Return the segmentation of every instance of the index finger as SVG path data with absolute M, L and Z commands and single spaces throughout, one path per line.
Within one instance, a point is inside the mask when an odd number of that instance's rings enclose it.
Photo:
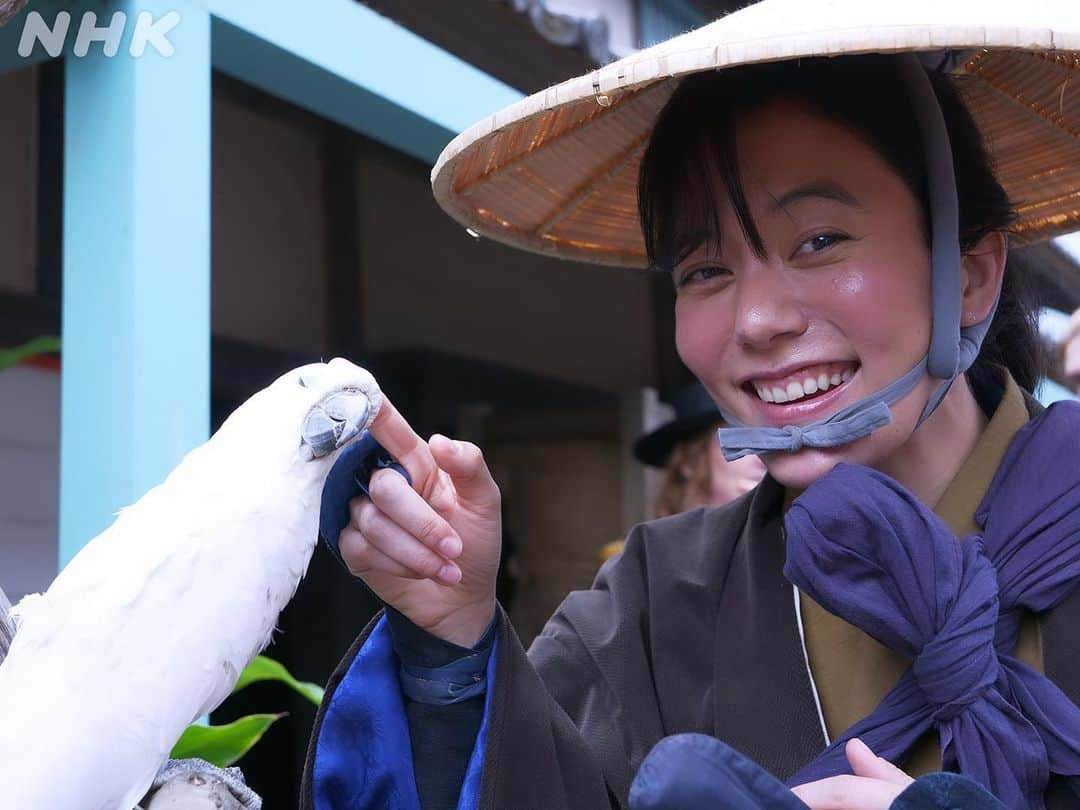
M 379 412 L 369 428 L 371 434 L 390 455 L 407 470 L 415 488 L 424 498 L 430 495 L 439 479 L 438 468 L 427 444 L 412 428 L 384 393 Z

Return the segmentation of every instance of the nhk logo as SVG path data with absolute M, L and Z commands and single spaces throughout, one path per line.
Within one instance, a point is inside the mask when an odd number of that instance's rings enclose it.
M 72 15 L 67 11 L 58 12 L 51 27 L 38 11 L 31 11 L 26 18 L 18 47 L 18 54 L 24 58 L 30 57 L 39 41 L 50 58 L 57 58 L 62 54 L 72 28 Z M 110 58 L 117 55 L 124 33 L 128 26 L 128 15 L 122 11 L 115 12 L 107 25 L 99 25 L 96 13 L 86 10 L 79 23 L 72 50 L 74 57 L 86 57 L 93 43 L 101 43 L 103 55 Z M 129 50 L 131 57 L 139 58 L 145 53 L 147 46 L 152 46 L 161 56 L 170 57 L 176 50 L 167 36 L 180 22 L 180 12 L 172 11 L 155 20 L 151 12 L 143 11 L 135 18 Z

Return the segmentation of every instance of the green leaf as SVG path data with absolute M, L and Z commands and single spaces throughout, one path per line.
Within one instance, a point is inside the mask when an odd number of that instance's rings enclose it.
M 190 725 L 173 748 L 170 756 L 175 759 L 200 758 L 220 767 L 228 767 L 235 763 L 259 741 L 270 726 L 285 714 L 256 714 L 243 717 L 229 724 L 217 726 Z
M 316 683 L 297 681 L 281 663 L 264 656 L 257 656 L 242 672 L 233 690 L 234 694 L 252 683 L 263 681 L 278 681 L 287 685 L 317 706 L 321 704 L 323 697 L 324 689 Z
M 61 347 L 61 339 L 57 337 L 39 337 L 17 347 L 0 351 L 0 371 L 5 370 L 35 356 L 59 351 Z

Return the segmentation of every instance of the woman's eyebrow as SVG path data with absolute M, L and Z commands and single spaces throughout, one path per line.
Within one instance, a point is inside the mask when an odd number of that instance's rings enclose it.
M 825 199 L 860 208 L 861 204 L 857 198 L 841 185 L 830 181 L 815 181 L 794 187 L 775 199 L 770 206 L 770 213 L 779 213 L 785 210 L 794 203 L 809 198 Z

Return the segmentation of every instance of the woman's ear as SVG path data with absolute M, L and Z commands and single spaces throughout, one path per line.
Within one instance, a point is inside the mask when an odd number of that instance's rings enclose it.
M 971 326 L 981 322 L 987 318 L 1000 292 L 1007 255 L 1008 246 L 1005 234 L 996 231 L 986 235 L 969 251 L 962 256 L 963 305 L 961 319 L 962 326 Z

